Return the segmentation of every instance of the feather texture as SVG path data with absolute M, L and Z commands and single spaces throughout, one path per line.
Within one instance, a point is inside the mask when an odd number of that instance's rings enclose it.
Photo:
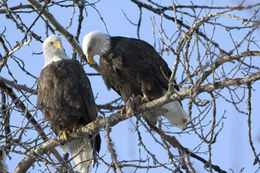
M 86 56 L 90 54 L 100 56 L 100 62 L 101 74 L 108 89 L 112 88 L 120 95 L 126 104 L 127 112 L 134 110 L 133 105 L 136 105 L 130 100 L 136 100 L 131 97 L 142 96 L 150 101 L 163 96 L 168 89 L 168 85 L 171 72 L 167 64 L 151 45 L 144 41 L 138 39 L 122 37 L 110 37 L 110 46 L 104 44 L 99 40 L 107 39 L 108 36 L 102 33 L 93 32 L 96 34 L 91 32 L 84 37 L 83 46 L 82 48 Z M 187 121 L 187 117 L 180 103 L 176 102 L 169 103 L 160 108 L 168 110 L 165 113 L 160 110 L 152 110 L 143 114 L 143 116 L 151 122 L 151 124 L 155 124 L 157 120 L 157 116 L 164 114 L 172 124 L 183 129 Z M 108 51 L 100 53 L 99 49 L 104 49 L 105 46 Z M 174 85 L 175 90 L 179 90 L 178 85 Z M 87 51 L 91 49 L 91 53 Z
M 49 37 L 44 41 L 43 48 L 45 59 L 45 64 L 38 80 L 38 92 L 37 105 L 42 111 L 46 119 L 50 124 L 51 128 L 55 133 L 57 135 L 64 131 L 71 131 L 73 128 L 83 126 L 95 120 L 97 116 L 96 106 L 90 82 L 79 62 L 73 60 L 69 60 L 61 46 L 61 39 L 54 35 Z M 62 147 L 64 151 L 71 153 L 71 157 L 78 172 L 86 172 L 91 168 L 93 163 L 95 160 L 95 156 L 100 149 L 101 140 L 99 134 L 93 136 L 82 136 L 82 139 L 78 140 L 74 140 L 68 143 L 65 143 Z
M 70 153 L 74 165 L 77 171 L 81 173 L 87 173 L 91 172 L 94 162 L 95 159 L 93 153 L 93 148 L 90 141 L 88 137 L 82 137 L 82 139 L 72 141 L 68 143 L 61 146 L 63 153 Z
M 38 83 L 38 97 L 37 102 L 38 106 L 42 109 L 43 114 L 50 124 L 55 133 L 59 135 L 59 132 L 66 130 L 70 130 L 71 128 L 88 124 L 90 122 L 94 121 L 97 115 L 96 111 L 96 107 L 89 80 L 86 77 L 84 72 L 82 68 L 78 62 L 73 60 L 63 60 L 61 61 L 53 62 L 44 68 L 41 73 Z M 92 146 L 89 146 L 90 143 L 88 137 L 84 137 L 82 141 L 78 140 L 70 142 L 69 144 L 65 144 L 64 148 L 68 147 L 67 151 L 71 154 L 72 159 L 81 147 L 82 149 L 83 149 L 78 156 L 73 159 L 74 164 L 77 163 L 82 162 L 87 159 L 93 158 L 94 155 L 100 150 L 100 146 L 101 140 L 99 134 L 93 138 L 91 142 Z M 86 163 L 81 164 L 76 167 L 78 171 L 82 170 Z M 85 144 L 87 145 L 82 148 Z
M 163 114 L 173 126 L 176 126 L 182 129 L 183 131 L 186 128 L 187 122 L 188 117 L 186 113 L 183 109 L 179 101 L 176 101 L 168 103 L 164 105 L 163 104 L 163 108 L 167 109 L 167 112 Z

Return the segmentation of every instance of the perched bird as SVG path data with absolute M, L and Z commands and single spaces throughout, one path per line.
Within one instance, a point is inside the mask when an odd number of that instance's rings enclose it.
M 65 53 L 62 47 L 62 43 L 60 37 L 53 35 L 45 40 L 43 44 L 43 52 L 45 60 L 44 65 L 38 80 L 38 92 L 37 105 L 42 111 L 46 119 L 50 124 L 51 128 L 55 133 L 57 135 L 63 135 L 66 139 L 70 132 L 95 120 L 97 116 L 96 107 L 92 91 L 90 82 L 79 62 L 74 60 L 70 60 Z M 81 136 L 83 138 L 67 142 L 60 147 L 65 152 L 71 152 L 71 157 L 77 171 L 86 173 L 90 171 L 94 162 L 96 161 L 96 156 L 100 149 L 101 140 L 99 134 L 92 136 Z
M 93 56 L 98 55 L 100 56 L 100 66 L 103 79 L 108 89 L 112 88 L 120 95 L 126 104 L 127 112 L 133 111 L 135 104 L 136 97 L 141 97 L 143 101 L 150 101 L 158 98 L 162 96 L 167 92 L 169 80 L 171 72 L 167 64 L 163 59 L 156 51 L 153 47 L 144 41 L 138 39 L 122 37 L 111 37 L 103 33 L 97 31 L 93 31 L 84 36 L 82 47 L 84 53 L 87 58 L 87 61 L 91 64 L 95 63 Z M 187 120 L 187 115 L 183 109 L 181 104 L 178 100 L 173 102 L 170 102 L 162 106 L 160 110 L 153 110 L 142 114 L 148 121 L 154 125 L 156 124 L 157 116 L 164 115 L 172 125 L 176 126 L 182 129 L 186 128 Z M 174 88 L 179 91 L 178 86 L 175 83 Z

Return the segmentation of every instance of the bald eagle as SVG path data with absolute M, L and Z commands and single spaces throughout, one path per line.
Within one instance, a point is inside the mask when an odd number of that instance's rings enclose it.
M 63 135 L 67 137 L 71 131 L 78 127 L 83 126 L 95 120 L 97 116 L 96 107 L 89 79 L 87 77 L 78 61 L 70 60 L 65 53 L 62 47 L 62 43 L 60 37 L 53 35 L 45 40 L 43 44 L 43 51 L 45 60 L 44 65 L 38 80 L 38 92 L 37 105 L 42 111 L 46 119 L 50 124 L 51 128 L 55 133 L 57 135 Z M 92 136 L 84 136 L 80 139 L 65 143 L 61 148 L 64 152 L 70 152 L 71 154 L 72 160 L 78 172 L 89 172 L 96 157 L 95 157 L 98 151 L 99 153 L 101 140 L 99 134 Z
M 130 111 L 134 109 L 132 105 L 136 105 L 133 102 L 133 97 L 141 96 L 143 101 L 150 101 L 158 98 L 162 96 L 167 92 L 169 80 L 171 72 L 167 64 L 159 54 L 155 50 L 153 47 L 144 41 L 138 39 L 122 37 L 111 37 L 103 33 L 96 31 L 94 31 L 84 36 L 82 47 L 83 51 L 87 58 L 87 60 L 90 64 L 94 64 L 93 56 L 98 55 L 100 56 L 100 65 L 102 76 L 108 89 L 113 88 L 122 98 L 126 105 L 126 108 L 130 110 Z M 156 111 L 156 110 L 144 113 L 143 116 L 154 125 L 158 116 L 163 114 L 172 125 L 185 129 L 187 122 L 187 115 L 183 109 L 179 101 L 173 101 L 162 106 L 162 111 Z M 179 90 L 178 86 L 176 84 L 174 89 Z

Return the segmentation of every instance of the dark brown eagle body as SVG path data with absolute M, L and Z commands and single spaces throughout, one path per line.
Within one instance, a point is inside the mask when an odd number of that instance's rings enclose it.
M 43 68 L 38 81 L 38 95 L 37 104 L 42 111 L 46 119 L 50 124 L 53 131 L 57 134 L 62 131 L 67 130 L 71 130 L 72 127 L 83 126 L 95 120 L 97 116 L 96 106 L 92 92 L 91 85 L 89 80 L 85 74 L 83 69 L 80 64 L 76 61 L 72 60 L 62 60 L 52 63 Z M 90 136 L 91 142 L 94 151 L 93 155 L 100 150 L 101 139 L 99 133 L 93 137 Z
M 89 79 L 87 78 L 81 65 L 77 61 L 64 59 L 56 62 L 53 62 L 43 68 L 38 83 L 38 94 L 37 105 L 42 111 L 46 119 L 50 124 L 52 129 L 57 135 L 66 130 L 70 131 L 74 127 L 84 126 L 96 119 L 97 115 L 96 107 Z M 82 139 L 72 141 L 61 146 L 62 152 L 69 152 L 76 168 L 79 172 L 90 172 L 92 165 L 96 160 L 96 156 L 100 149 L 101 139 L 99 133 L 94 136 L 82 136 Z
M 171 72 L 167 64 L 163 59 L 156 51 L 153 47 L 144 41 L 138 39 L 122 37 L 111 37 L 103 33 L 97 31 L 93 31 L 85 35 L 82 45 L 83 51 L 87 58 L 87 61 L 91 64 L 95 63 L 93 59 L 95 55 L 100 55 L 100 61 L 101 73 L 107 87 L 112 88 L 121 96 L 125 103 L 127 112 L 129 113 L 134 111 L 136 104 L 141 103 L 135 98 L 141 98 L 137 96 L 141 96 L 143 101 L 151 101 L 163 96 L 167 92 L 169 80 Z M 183 109 L 179 101 L 174 101 L 165 104 L 159 108 L 155 108 L 147 112 L 141 113 L 145 118 L 155 126 L 158 116 L 163 115 L 168 119 L 170 123 L 183 129 L 186 127 L 187 121 L 187 115 Z M 180 88 L 175 84 L 174 87 L 177 91 Z
M 49 122 L 52 129 L 56 135 L 62 136 L 66 139 L 71 131 L 74 131 L 81 126 L 83 126 L 95 120 L 97 116 L 96 108 L 90 82 L 79 62 L 69 59 L 64 50 L 62 45 L 62 41 L 60 37 L 56 35 L 50 35 L 43 43 L 44 65 L 38 80 L 38 92 L 37 105 L 42 111 L 47 121 Z M 90 172 L 93 164 L 94 164 L 97 158 L 97 153 L 100 149 L 101 140 L 99 133 L 92 136 L 83 134 L 82 133 L 80 139 L 74 139 L 66 142 L 60 146 L 63 153 L 70 153 L 73 162 L 76 170 L 81 173 Z
M 116 92 L 120 94 L 125 102 L 133 95 L 143 95 L 143 92 L 147 94 L 149 100 L 153 100 L 158 98 L 162 96 L 168 89 L 168 85 L 171 72 L 167 64 L 161 57 L 154 49 L 154 48 L 147 43 L 141 40 L 131 38 L 119 37 L 110 37 L 111 47 L 108 52 L 100 57 L 100 66 L 102 71 L 102 75 L 105 82 L 108 88 L 113 88 Z M 179 90 L 177 85 L 175 85 L 175 89 Z

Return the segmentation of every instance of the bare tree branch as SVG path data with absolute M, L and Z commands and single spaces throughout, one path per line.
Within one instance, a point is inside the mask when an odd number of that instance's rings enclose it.
M 48 139 L 47 135 L 46 135 L 41 127 L 38 123 L 30 113 L 27 109 L 25 105 L 23 103 L 16 95 L 13 91 L 12 89 L 5 85 L 3 81 L 1 79 L 0 81 L 0 86 L 1 90 L 3 90 L 14 102 L 16 106 L 17 107 L 21 109 L 25 116 L 28 120 L 34 127 L 38 133 L 42 138 L 43 140 L 47 140 Z M 52 152 L 59 161 L 63 161 L 62 157 L 59 154 L 56 149 L 51 149 L 50 151 Z
M 2 77 L 0 77 L 0 81 L 1 81 L 10 86 L 13 88 L 15 88 L 17 90 L 22 90 L 29 93 L 36 95 L 37 95 L 37 90 L 35 90 L 26 86 L 27 85 L 20 85 L 15 82 L 16 81 L 11 81 L 6 79 Z
M 55 30 L 59 31 L 67 40 L 70 44 L 75 52 L 77 52 L 81 58 L 81 59 L 86 61 L 87 62 L 84 54 L 81 48 L 76 40 L 73 35 L 66 30 L 55 18 L 55 17 L 44 8 L 42 7 L 40 3 L 39 3 L 35 0 L 26 0 L 31 3 L 32 6 L 36 8 L 39 12 L 43 12 L 42 13 L 49 22 L 54 26 Z M 96 70 L 96 71 L 100 72 L 99 66 L 96 64 L 90 66 Z
M 10 155 L 8 164 L 11 173 L 16 166 L 16 172 L 51 172 L 55 171 L 60 172 L 74 172 L 68 154 L 61 158 L 55 147 L 67 141 L 55 137 L 47 121 L 37 109 L 36 102 L 37 90 L 35 86 L 40 69 L 38 59 L 33 57 L 42 53 L 40 48 L 44 39 L 52 33 L 59 33 L 69 42 L 64 47 L 69 46 L 68 52 L 72 54 L 72 59 L 79 59 L 82 65 L 86 65 L 86 59 L 79 44 L 83 30 L 88 30 L 96 26 L 98 31 L 104 29 L 108 33 L 108 26 L 113 34 L 118 35 L 118 27 L 132 35 L 146 40 L 153 39 L 153 45 L 162 57 L 172 67 L 172 74 L 169 80 L 168 92 L 162 97 L 135 107 L 134 112 L 136 116 L 117 113 L 124 105 L 122 99 L 112 92 L 107 92 L 99 83 L 102 76 L 98 64 L 91 66 L 95 71 L 88 68 L 86 73 L 90 78 L 96 97 L 98 113 L 100 117 L 95 121 L 80 129 L 78 133 L 72 133 L 69 141 L 80 138 L 81 134 L 94 134 L 100 131 L 101 137 L 108 140 L 102 140 L 102 149 L 98 158 L 102 165 L 96 171 L 132 172 L 156 170 L 158 172 L 195 172 L 201 164 L 204 172 L 224 172 L 228 169 L 234 172 L 241 167 L 236 168 L 228 163 L 225 159 L 234 159 L 231 153 L 218 164 L 214 161 L 220 157 L 222 151 L 218 149 L 220 142 L 227 133 L 228 118 L 233 118 L 229 111 L 235 111 L 240 115 L 235 118 L 244 122 L 242 126 L 247 125 L 241 132 L 249 137 L 241 137 L 240 141 L 246 142 L 249 148 L 247 152 L 251 162 L 241 157 L 246 163 L 245 169 L 255 169 L 255 173 L 260 170 L 259 153 L 257 146 L 259 142 L 256 136 L 259 117 L 254 116 L 259 109 L 256 105 L 258 98 L 254 96 L 259 94 L 260 70 L 259 66 L 260 48 L 259 33 L 260 19 L 259 21 L 260 3 L 243 1 L 231 3 L 227 1 L 220 5 L 214 1 L 198 4 L 194 1 L 186 2 L 177 1 L 133 0 L 126 3 L 109 2 L 100 0 L 90 2 L 82 0 L 78 1 L 71 1 L 29 0 L 23 1 L 2 0 L 0 4 L 0 12 L 2 23 L 0 30 L 0 91 L 1 98 L 0 115 L 1 122 L 0 131 L 0 148 Z M 188 127 L 183 131 L 175 130 L 163 116 L 159 117 L 155 128 L 151 127 L 141 115 L 172 101 L 188 99 L 188 106 L 184 100 L 182 104 L 189 117 Z M 130 135 L 135 135 L 136 145 L 126 146 L 127 140 L 121 140 L 114 137 L 123 123 L 129 123 L 127 129 Z M 185 139 L 195 138 L 195 142 L 187 144 Z M 17 155 L 25 158 L 18 164 L 16 160 Z M 111 23 L 111 19 L 116 19 L 118 25 L 106 25 Z M 178 85 L 181 91 L 175 92 L 173 88 L 174 84 Z M 128 122 L 119 123 L 129 118 Z M 240 126 L 233 124 L 235 129 Z M 127 148 L 122 151 L 123 146 Z
M 107 123 L 109 123 L 111 128 L 120 122 L 130 118 L 134 115 L 129 114 L 125 115 L 119 114 L 113 114 L 107 118 L 99 119 L 95 121 L 90 123 L 84 127 L 79 130 L 79 134 L 72 133 L 71 136 L 72 138 L 68 140 L 80 138 L 81 134 L 88 135 L 88 134 L 93 135 L 99 131 L 102 128 L 106 127 Z M 25 171 L 32 165 L 35 160 L 33 156 L 34 154 L 41 155 L 46 153 L 50 149 L 57 146 L 61 143 L 65 143 L 64 139 L 55 138 L 57 139 L 49 140 L 43 144 L 37 149 L 32 151 L 33 155 L 28 156 L 20 162 L 16 169 L 15 173 L 21 173 Z M 191 92 L 192 88 L 190 88 L 183 91 L 172 94 L 170 97 L 165 97 L 165 96 L 147 103 L 140 105 L 136 110 L 135 114 L 141 114 L 141 113 L 161 106 L 171 101 L 180 100 L 185 99 L 183 98 L 188 98 Z M 217 89 L 222 88 L 229 86 L 246 84 L 260 79 L 260 72 L 245 78 L 228 79 L 224 81 L 212 84 L 204 85 L 198 88 L 198 93 L 207 92 L 211 92 Z M 177 143 L 174 147 L 177 147 Z

